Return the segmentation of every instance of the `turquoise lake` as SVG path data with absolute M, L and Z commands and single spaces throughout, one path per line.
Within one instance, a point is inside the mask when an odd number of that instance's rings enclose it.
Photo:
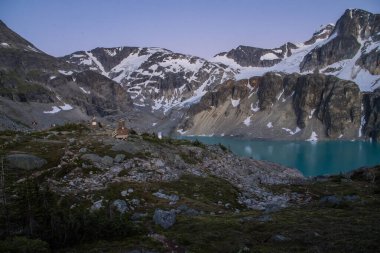
M 322 141 L 318 142 L 296 141 L 280 141 L 258 140 L 247 140 L 229 137 L 205 137 L 201 136 L 193 137 L 188 137 L 184 136 L 183 139 L 193 140 L 197 139 L 203 143 L 208 144 L 222 144 L 228 148 L 234 153 L 240 156 L 250 157 L 255 159 L 275 162 L 289 167 L 296 168 L 302 172 L 304 176 L 314 176 L 332 174 L 338 174 L 341 172 L 345 172 L 365 166 L 371 166 L 380 164 L 380 143 L 361 141 Z

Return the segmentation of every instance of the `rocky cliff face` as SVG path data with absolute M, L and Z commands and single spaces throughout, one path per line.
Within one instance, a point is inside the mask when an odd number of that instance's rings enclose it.
M 367 136 L 376 140 L 380 140 L 380 89 L 376 89 L 373 93 L 367 93 L 363 95 L 363 106 L 364 114 L 362 117 L 362 121 L 363 135 Z
M 347 59 L 351 59 L 356 55 L 363 44 L 369 44 L 378 42 L 377 34 L 380 30 L 380 15 L 373 14 L 362 10 L 353 9 L 355 10 L 347 10 L 337 22 L 332 34 L 329 39 L 329 41 L 320 47 L 315 48 L 309 53 L 308 53 L 300 64 L 300 68 L 302 72 L 304 71 L 313 70 L 317 68 L 321 69 L 334 63 Z
M 223 84 L 215 90 L 202 98 L 201 102 L 190 109 L 188 117 L 183 123 L 180 133 L 187 130 L 186 134 L 199 134 L 204 131 L 208 134 L 222 135 L 226 134 L 265 138 L 304 139 L 314 136 L 321 139 L 326 138 L 357 138 L 361 120 L 361 94 L 357 85 L 353 82 L 342 80 L 333 76 L 327 76 L 320 74 L 298 75 L 300 74 L 283 75 L 276 73 L 268 73 L 263 76 L 235 82 L 229 81 Z M 219 128 L 222 123 L 223 128 Z
M 68 121 L 86 120 L 90 116 L 106 116 L 129 111 L 131 107 L 131 101 L 127 93 L 115 82 L 93 71 L 81 71 L 79 67 L 48 55 L 43 52 L 8 28 L 5 24 L 0 22 L 0 101 L 1 107 L 0 112 L 1 120 L 0 129 L 30 127 L 33 120 L 38 122 L 38 127 L 47 127 L 54 123 L 62 123 Z

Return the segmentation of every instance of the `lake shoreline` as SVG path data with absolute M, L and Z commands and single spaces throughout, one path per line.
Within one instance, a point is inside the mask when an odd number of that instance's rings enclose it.
M 336 175 L 349 172 L 358 168 L 374 166 L 380 164 L 380 158 L 378 155 L 380 152 L 380 143 L 364 140 L 328 140 L 314 141 L 296 140 L 292 141 L 286 140 L 250 139 L 246 139 L 234 136 L 211 136 L 180 136 L 179 139 L 196 140 L 209 145 L 216 145 L 221 144 L 235 154 L 244 157 L 248 157 L 253 159 L 277 163 L 290 168 L 294 168 L 298 170 L 306 177 L 310 177 Z

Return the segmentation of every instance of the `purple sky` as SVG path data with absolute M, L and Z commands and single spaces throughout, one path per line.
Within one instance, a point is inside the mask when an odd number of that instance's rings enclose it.
M 296 42 L 306 41 L 321 24 L 333 23 L 349 8 L 360 8 L 376 13 L 380 13 L 380 0 L 374 0 L 233 0 L 90 0 L 0 0 L 0 17 L 9 27 L 47 53 L 56 56 L 62 56 L 80 50 L 88 50 L 98 47 L 131 46 L 153 46 L 162 47 L 178 52 L 209 58 L 222 51 L 227 51 L 240 45 L 244 45 L 271 48 L 279 46 L 287 41 Z

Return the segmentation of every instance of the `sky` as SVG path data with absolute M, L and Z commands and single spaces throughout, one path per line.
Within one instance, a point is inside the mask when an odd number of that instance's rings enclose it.
M 360 8 L 375 13 L 380 13 L 380 0 L 90 0 L 0 0 L 0 19 L 9 27 L 43 51 L 54 56 L 63 56 L 79 50 L 89 50 L 98 47 L 135 46 L 162 47 L 177 52 L 199 56 L 207 59 L 221 52 L 228 51 L 241 45 L 269 48 L 278 47 L 288 41 L 296 43 L 306 41 L 322 25 L 336 22 L 347 8 Z

